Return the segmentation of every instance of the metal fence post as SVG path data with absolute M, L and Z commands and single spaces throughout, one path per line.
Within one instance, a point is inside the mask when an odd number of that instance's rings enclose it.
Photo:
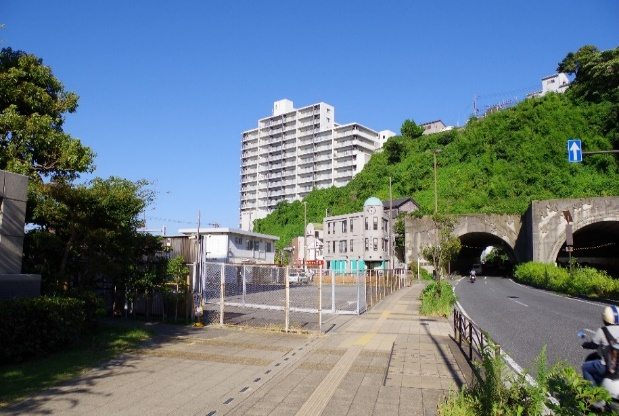
M 221 265 L 221 273 L 220 294 L 220 325 L 224 325 L 224 314 L 225 292 L 225 265 L 223 262 Z
M 335 288 L 335 271 L 333 268 L 331 271 L 331 281 L 332 299 L 332 303 L 331 310 L 332 308 L 332 313 L 335 313 L 336 311 Z
M 322 333 L 322 277 L 322 265 L 319 270 L 318 295 L 318 323 L 319 333 Z
M 284 308 L 285 330 L 286 333 L 289 332 L 289 324 L 290 302 L 290 286 L 288 276 L 290 271 L 288 266 L 286 270 L 285 289 L 285 304 Z

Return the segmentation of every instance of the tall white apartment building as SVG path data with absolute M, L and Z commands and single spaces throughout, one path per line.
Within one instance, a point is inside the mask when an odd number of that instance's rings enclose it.
M 284 99 L 274 102 L 272 116 L 258 120 L 258 128 L 242 132 L 240 204 L 240 229 L 251 231 L 254 220 L 263 218 L 276 208 L 279 202 L 300 200 L 314 189 L 344 186 L 360 171 L 387 138 L 396 134 L 388 130 L 377 132 L 357 123 L 343 124 L 336 123 L 334 107 L 325 103 L 319 103 L 298 109 L 294 108 L 292 101 Z

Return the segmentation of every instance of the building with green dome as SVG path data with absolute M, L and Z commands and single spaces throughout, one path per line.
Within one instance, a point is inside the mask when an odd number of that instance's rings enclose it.
M 365 201 L 362 212 L 325 217 L 323 221 L 324 255 L 326 267 L 337 272 L 345 273 L 353 273 L 359 271 L 385 269 L 390 268 L 390 230 L 389 217 L 380 199 L 371 196 Z

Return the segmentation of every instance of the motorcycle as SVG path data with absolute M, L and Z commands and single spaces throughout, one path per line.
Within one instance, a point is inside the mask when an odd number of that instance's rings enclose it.
M 612 398 L 612 403 L 602 403 L 598 404 L 600 408 L 604 409 L 605 408 L 614 412 L 619 412 L 619 379 L 604 378 L 600 386 L 606 389 L 610 394 Z M 600 359 L 600 355 L 596 350 L 587 355 L 584 360 L 586 362 Z M 578 333 L 578 335 L 581 340 L 585 340 L 586 338 L 584 331 L 580 330 Z
M 473 283 L 475 282 L 476 278 L 475 274 L 471 274 L 470 277 L 470 282 Z

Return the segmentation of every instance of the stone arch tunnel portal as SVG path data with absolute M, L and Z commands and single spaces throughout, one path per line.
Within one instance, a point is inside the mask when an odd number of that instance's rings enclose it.
M 512 265 L 516 263 L 516 258 L 512 247 L 498 236 L 485 232 L 471 232 L 459 236 L 462 247 L 457 257 L 450 265 L 452 273 L 458 273 L 462 275 L 467 275 L 471 269 L 472 265 L 481 262 L 481 257 L 484 251 L 493 246 L 502 255 L 494 260 L 483 265 L 483 274 L 504 276 L 510 274 Z
M 566 244 L 565 239 L 555 256 L 557 264 L 567 266 L 570 258 L 577 264 L 583 266 L 588 266 L 607 271 L 612 277 L 619 278 L 619 221 L 599 221 L 584 226 L 573 232 L 573 250 L 570 254 L 566 249 Z

